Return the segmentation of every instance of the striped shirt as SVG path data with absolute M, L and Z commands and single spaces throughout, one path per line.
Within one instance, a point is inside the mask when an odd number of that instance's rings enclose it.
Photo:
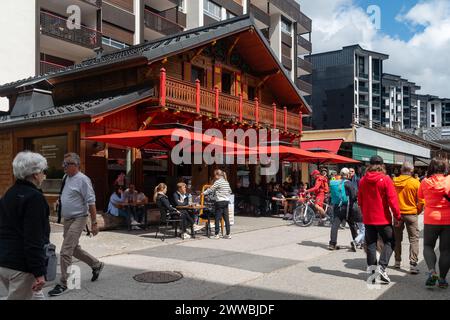
M 231 188 L 228 182 L 223 178 L 219 178 L 221 179 L 216 180 L 212 186 L 206 190 L 204 192 L 205 196 L 211 193 L 214 193 L 216 202 L 217 201 L 230 201 L 230 196 L 232 192 Z

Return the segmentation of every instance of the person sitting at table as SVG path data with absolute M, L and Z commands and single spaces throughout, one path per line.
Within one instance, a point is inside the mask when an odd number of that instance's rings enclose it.
M 280 208 L 280 204 L 281 204 L 281 208 L 282 206 L 286 215 L 287 210 L 287 206 L 288 204 L 286 200 L 280 185 L 276 184 L 273 188 L 273 190 L 271 196 L 273 212 L 274 214 L 278 214 L 278 212 Z
M 136 203 L 137 196 L 138 192 L 136 189 L 134 184 L 129 184 L 128 189 L 127 188 L 123 194 L 123 198 L 125 202 L 130 203 Z
M 164 183 L 160 183 L 160 184 L 156 186 L 154 192 L 153 201 L 157 204 L 158 208 L 162 209 L 166 212 L 166 216 L 161 216 L 160 222 L 165 222 L 167 218 L 178 218 L 181 214 L 177 209 L 172 206 L 167 195 L 167 185 Z
M 136 220 L 140 223 L 144 222 L 143 221 L 144 214 L 146 213 L 146 207 L 145 207 L 148 203 L 148 199 L 143 192 L 139 192 L 137 189 L 136 200 Z
M 108 209 L 107 213 L 111 214 L 112 216 L 128 218 L 128 211 L 124 209 L 125 202 L 123 197 L 123 193 L 121 188 L 118 184 L 114 186 L 114 191 L 110 198 L 109 204 L 108 205 Z M 137 223 L 134 218 L 135 217 L 131 216 L 131 223 L 135 225 Z M 133 226 L 133 230 L 139 230 L 140 228 L 136 226 Z
M 181 182 L 177 184 L 177 191 L 173 193 L 172 199 L 172 203 L 175 207 L 182 206 L 186 206 L 190 205 L 189 200 L 190 196 L 187 192 L 187 186 L 185 182 Z M 181 227 L 182 231 L 181 238 L 184 240 L 189 239 L 191 236 L 186 232 L 187 226 L 194 226 L 195 224 L 194 218 L 191 213 L 187 210 L 179 210 L 181 214 Z

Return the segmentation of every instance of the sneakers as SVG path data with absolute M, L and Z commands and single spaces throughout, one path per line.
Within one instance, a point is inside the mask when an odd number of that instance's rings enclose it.
M 389 284 L 391 281 L 387 273 L 384 268 L 380 267 L 378 268 L 379 280 L 382 284 Z
M 357 252 L 357 244 L 354 240 L 352 242 L 351 240 L 350 246 L 351 244 L 351 249 L 353 252 Z
M 194 225 L 194 232 L 197 232 L 205 228 L 205 226 L 203 225 Z
M 131 229 L 134 231 L 138 231 L 142 230 L 139 226 L 135 225 L 134 226 L 133 225 Z
M 92 276 L 91 281 L 94 282 L 98 279 L 100 274 L 102 271 L 104 267 L 104 263 L 102 262 L 100 262 L 100 265 L 98 267 L 94 268 L 92 268 Z
M 440 278 L 438 283 L 438 287 L 442 289 L 447 289 L 448 287 L 448 282 L 444 279 Z
M 439 278 L 439 276 L 434 272 L 430 272 L 425 285 L 430 288 L 435 287 L 437 282 L 438 282 Z
M 412 264 L 411 262 L 410 267 L 410 273 L 413 274 L 419 274 L 419 269 L 417 265 L 418 264 Z
M 214 236 L 214 239 L 218 240 L 219 238 L 220 240 L 220 235 L 218 234 Z
M 224 235 L 223 239 L 231 239 L 231 235 Z
M 184 232 L 181 236 L 182 239 L 185 240 L 192 238 L 191 237 L 189 234 L 185 233 Z
M 401 261 L 396 261 L 394 267 L 396 269 L 401 269 Z
M 69 289 L 65 286 L 58 284 L 52 290 L 48 292 L 48 296 L 53 297 L 62 295 L 62 294 L 68 290 Z

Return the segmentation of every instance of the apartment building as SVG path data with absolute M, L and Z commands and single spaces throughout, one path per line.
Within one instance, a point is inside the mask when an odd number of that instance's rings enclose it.
M 326 129 L 347 128 L 354 122 L 367 124 L 371 127 L 382 125 L 382 102 L 381 97 L 382 87 L 383 61 L 389 58 L 389 55 L 363 49 L 360 45 L 352 45 L 336 51 L 314 54 L 305 58 L 313 64 L 312 83 L 314 90 L 310 102 L 313 109 L 313 127 L 317 129 Z
M 427 127 L 446 127 L 450 126 L 450 99 L 442 98 L 435 96 L 427 96 Z
M 381 123 L 383 127 L 394 128 L 399 130 L 404 129 L 415 128 L 426 125 L 423 114 L 426 112 L 426 108 L 421 108 L 420 103 L 420 98 L 416 95 L 416 91 L 420 90 L 420 86 L 418 86 L 414 83 L 402 78 L 401 76 L 385 73 L 382 75 L 382 97 L 383 101 L 382 106 L 382 121 Z
M 103 0 L 1 0 L 0 7 L 2 49 L 0 53 L 0 84 L 6 83 L 16 79 L 49 73 L 76 64 L 93 57 L 99 52 L 103 51 L 107 53 L 134 45 L 148 42 L 186 30 L 204 26 L 241 15 L 247 14 L 252 15 L 258 28 L 262 30 L 276 56 L 305 96 L 313 93 L 311 84 L 298 78 L 312 73 L 312 64 L 303 58 L 311 53 L 311 20 L 301 12 L 300 4 L 293 0 Z M 233 83 L 235 74 L 229 74 L 229 81 Z M 0 104 L 0 109 L 6 108 Z M 14 28 L 14 33 L 9 32 Z

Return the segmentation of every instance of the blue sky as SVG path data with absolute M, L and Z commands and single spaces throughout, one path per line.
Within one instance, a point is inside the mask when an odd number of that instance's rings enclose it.
M 395 38 L 398 38 L 407 41 L 417 32 L 423 31 L 423 27 L 419 27 L 413 28 L 402 22 L 396 20 L 397 15 L 406 13 L 420 1 L 416 0 L 357 0 L 354 2 L 365 10 L 371 5 L 378 5 L 381 9 L 381 32 Z

